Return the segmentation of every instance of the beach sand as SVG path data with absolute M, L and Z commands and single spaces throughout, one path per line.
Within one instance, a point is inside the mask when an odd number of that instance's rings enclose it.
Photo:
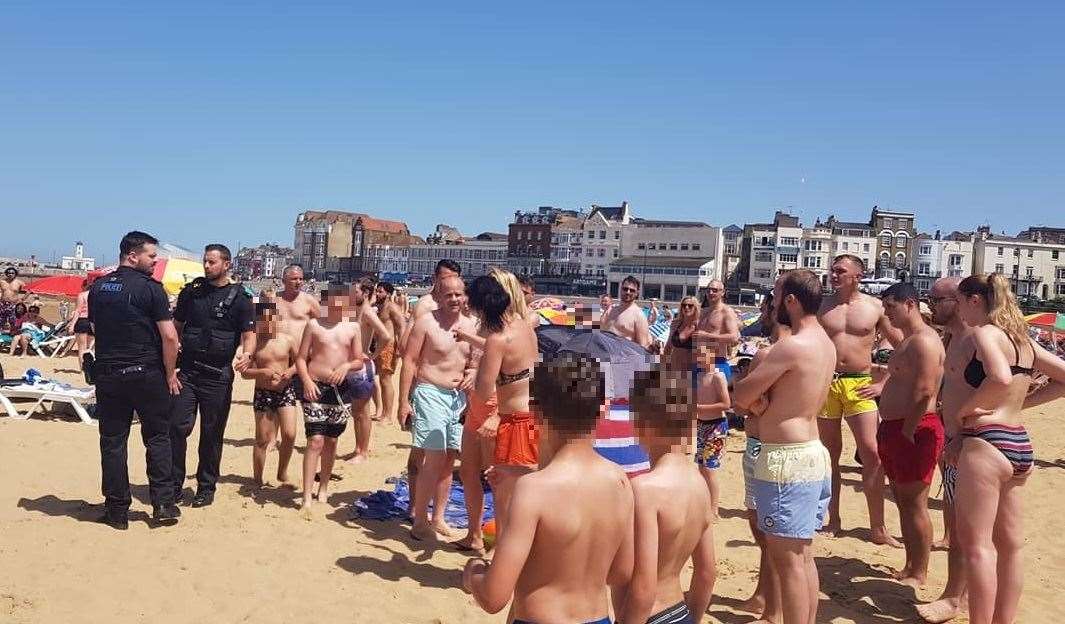
M 25 422 L 0 416 L 0 622 L 254 622 L 258 624 L 321 621 L 413 623 L 504 622 L 505 614 L 487 615 L 459 588 L 465 556 L 444 547 L 413 546 L 400 522 L 351 521 L 347 505 L 365 493 L 391 488 L 383 480 L 403 471 L 410 436 L 389 425 L 376 428 L 372 461 L 340 468 L 344 479 L 333 484 L 334 509 L 320 509 L 313 522 L 299 518 L 296 491 L 254 488 L 250 477 L 253 428 L 250 381 L 237 380 L 215 505 L 204 509 L 186 508 L 178 526 L 150 529 L 143 447 L 136 424 L 131 432 L 129 462 L 134 501 L 130 529 L 123 533 L 90 521 L 101 512 L 98 432 L 68 416 L 38 415 Z M 917 592 L 894 582 L 888 576 L 903 560 L 903 551 L 871 545 L 861 539 L 867 516 L 857 466 L 845 466 L 843 500 L 845 534 L 837 538 L 820 537 L 814 541 L 822 588 L 819 621 L 867 623 L 915 621 L 914 601 L 937 598 L 945 578 L 946 552 L 934 551 L 929 586 Z M 1027 573 L 1019 623 L 1055 622 L 1065 584 L 1065 550 L 1061 536 L 1065 465 L 1065 438 L 1058 418 L 1065 403 L 1059 402 L 1033 411 L 1026 418 L 1037 450 L 1037 466 L 1026 487 L 1025 522 Z M 719 575 L 712 606 L 703 621 L 742 624 L 755 618 L 734 609 L 752 590 L 758 552 L 750 537 L 742 506 L 743 487 L 740 465 L 744 436 L 730 436 L 722 480 L 722 509 L 716 537 Z M 13 358 L 3 355 L 3 365 L 9 378 L 32 366 L 67 381 L 79 383 L 75 359 Z M 355 439 L 350 426 L 340 443 L 341 453 L 352 453 Z M 189 444 L 189 469 L 196 469 L 196 430 Z M 897 512 L 888 502 L 889 525 L 898 536 Z M 301 478 L 301 455 L 295 455 L 291 477 Z M 932 511 L 937 539 L 942 533 L 941 514 Z M 266 471 L 276 470 L 277 453 L 270 453 Z M 849 434 L 844 459 L 854 455 Z M 303 450 L 302 425 L 296 444 Z

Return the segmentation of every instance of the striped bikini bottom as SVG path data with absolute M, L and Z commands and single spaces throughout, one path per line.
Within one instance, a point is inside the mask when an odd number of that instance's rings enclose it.
M 1018 477 L 1023 476 L 1030 472 L 1034 461 L 1033 447 L 1027 431 L 1023 426 L 1012 426 L 997 424 L 991 424 L 972 428 L 968 428 L 961 431 L 962 436 L 982 439 L 990 444 L 1000 451 L 1013 467 L 1013 476 Z

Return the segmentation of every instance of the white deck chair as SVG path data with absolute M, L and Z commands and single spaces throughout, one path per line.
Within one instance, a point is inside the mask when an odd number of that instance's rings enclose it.
M 48 381 L 42 383 L 32 384 L 22 384 L 10 386 L 0 386 L 0 405 L 12 419 L 23 420 L 30 418 L 42 405 L 46 401 L 70 405 L 84 424 L 93 425 L 97 424 L 89 415 L 85 405 L 95 403 L 95 387 L 89 387 L 81 388 L 58 382 Z M 10 399 L 29 399 L 36 401 L 28 410 L 20 413 Z

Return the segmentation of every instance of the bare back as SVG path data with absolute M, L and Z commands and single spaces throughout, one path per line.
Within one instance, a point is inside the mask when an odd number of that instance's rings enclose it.
M 590 447 L 581 461 L 556 455 L 545 469 L 519 478 L 514 495 L 511 523 L 507 530 L 522 531 L 521 525 L 533 524 L 534 536 L 523 568 L 515 586 L 513 612 L 515 618 L 536 622 L 584 622 L 597 620 L 608 614 L 608 604 L 606 588 L 616 557 L 632 531 L 633 495 L 628 479 L 620 467 L 598 456 Z M 500 542 L 501 549 L 496 556 L 503 556 L 504 543 Z
M 835 347 L 838 360 L 835 370 L 839 372 L 870 372 L 872 365 L 872 351 L 878 325 L 884 315 L 883 307 L 880 301 L 863 293 L 857 293 L 851 301 L 838 301 L 838 294 L 824 299 L 818 318 Z
M 361 353 L 361 338 L 358 324 L 350 321 L 341 321 L 329 326 L 328 321 L 315 319 L 307 322 L 304 340 L 309 341 L 310 347 L 307 362 L 308 372 L 314 380 L 324 380 L 338 367 L 347 362 L 355 360 Z
M 539 357 L 538 345 L 535 333 L 524 319 L 516 318 L 505 327 L 503 331 L 489 336 L 486 341 L 485 353 L 480 362 L 487 374 L 498 377 L 500 372 L 504 374 L 516 374 L 532 369 Z M 529 410 L 529 377 L 506 384 L 495 383 L 499 412 L 505 414 Z
M 652 522 L 657 526 L 658 563 L 655 601 L 650 613 L 657 613 L 685 599 L 680 577 L 704 535 L 713 522 L 711 499 L 706 483 L 695 464 L 685 456 L 681 456 L 682 461 L 659 462 L 651 472 L 635 478 L 632 483 L 635 500 L 637 532 Z

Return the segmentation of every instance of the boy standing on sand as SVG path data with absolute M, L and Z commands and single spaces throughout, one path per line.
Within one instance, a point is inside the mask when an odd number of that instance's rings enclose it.
M 728 436 L 728 421 L 724 411 L 731 406 L 727 380 L 724 371 L 715 367 L 716 355 L 710 341 L 696 338 L 696 362 L 692 374 L 695 386 L 696 436 L 695 461 L 710 493 L 712 513 L 716 519 L 720 497 L 720 488 L 716 475 L 723 459 L 725 442 Z
M 350 413 L 350 404 L 354 397 L 365 395 L 365 388 L 356 387 L 365 382 L 365 378 L 349 379 L 349 373 L 358 373 L 365 365 L 358 322 L 347 320 L 352 314 L 346 286 L 332 284 L 322 294 L 323 304 L 326 308 L 326 317 L 318 319 L 310 319 L 305 328 L 299 350 L 296 365 L 302 387 L 304 421 L 307 446 L 303 464 L 303 515 L 309 520 L 315 469 L 320 459 L 318 502 L 327 502 L 327 490 L 336 454 L 337 439 L 346 428 Z
M 534 410 L 541 428 L 541 470 L 518 478 L 512 496 L 507 530 L 499 537 L 492 562 L 478 557 L 467 562 L 463 575 L 463 586 L 489 614 L 499 612 L 513 599 L 511 611 L 514 624 L 537 622 L 585 622 L 609 624 L 607 587 L 627 585 L 632 567 L 633 493 L 623 469 L 600 456 L 593 447 L 594 432 L 605 397 L 605 377 L 597 361 L 589 356 L 565 352 L 550 361 L 537 364 L 531 383 Z
M 617 599 L 619 623 L 690 624 L 701 619 L 709 605 L 716 576 L 711 498 L 699 469 L 693 466 L 687 454 L 690 450 L 693 413 L 690 378 L 684 371 L 653 370 L 636 372 L 630 402 L 637 437 L 650 456 L 652 471 L 632 478 L 632 487 L 635 500 L 634 563 L 632 578 L 622 601 Z M 695 565 L 687 598 L 681 586 L 680 575 L 690 558 Z
M 819 440 L 817 422 L 827 388 L 832 381 L 836 362 L 835 347 L 815 316 L 821 305 L 821 282 L 809 269 L 788 271 L 777 280 L 773 296 L 779 322 L 791 326 L 792 333 L 775 344 L 763 360 L 734 389 L 735 403 L 759 421 L 760 447 L 753 466 L 752 491 L 760 527 L 765 534 L 768 553 L 781 582 L 783 624 L 811 624 L 815 622 L 819 597 L 818 575 L 811 550 L 812 538 L 821 526 L 831 495 L 831 462 L 828 451 Z
M 295 363 L 299 346 L 290 335 L 279 332 L 280 318 L 273 302 L 256 303 L 256 348 L 249 367 L 241 370 L 242 378 L 255 380 L 253 404 L 255 415 L 255 445 L 253 451 L 253 472 L 255 484 L 260 487 L 264 485 L 263 474 L 267 452 L 274 440 L 276 431 L 280 431 L 279 461 L 277 475 L 278 482 L 283 486 L 294 487 L 288 476 L 288 466 L 293 451 L 296 432 L 296 408 L 297 398 L 291 383 L 296 373 Z

